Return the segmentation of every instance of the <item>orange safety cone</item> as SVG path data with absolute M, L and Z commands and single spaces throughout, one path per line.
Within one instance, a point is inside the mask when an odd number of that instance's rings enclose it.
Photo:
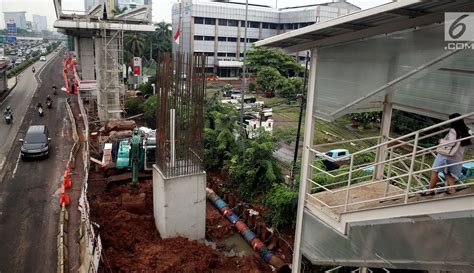
M 65 191 L 64 185 L 62 186 L 61 187 L 61 192 L 60 203 L 60 207 L 62 207 L 63 203 L 66 207 L 67 206 L 70 204 L 70 200 L 69 197 Z
M 64 174 L 64 183 L 63 183 L 65 188 L 67 189 L 71 188 L 72 184 L 72 182 L 68 171 L 66 170 Z

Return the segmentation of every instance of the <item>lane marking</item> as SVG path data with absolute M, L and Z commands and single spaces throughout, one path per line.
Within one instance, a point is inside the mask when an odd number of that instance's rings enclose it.
M 19 152 L 15 167 L 13 171 L 12 178 L 14 178 L 17 170 L 21 155 L 21 152 Z

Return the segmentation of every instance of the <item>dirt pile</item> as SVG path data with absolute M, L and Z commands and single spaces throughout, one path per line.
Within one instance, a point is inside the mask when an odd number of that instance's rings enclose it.
M 216 272 L 270 272 L 270 268 L 257 256 L 239 257 L 227 257 L 214 250 L 209 246 L 197 241 L 190 241 L 184 238 L 161 239 L 154 222 L 153 211 L 152 182 L 148 181 L 139 184 L 139 193 L 145 193 L 146 209 L 138 214 L 126 210 L 122 203 L 125 194 L 130 192 L 130 185 L 111 185 L 105 190 L 96 190 L 89 194 L 91 208 L 92 220 L 100 225 L 99 231 L 102 239 L 103 249 L 103 261 L 98 272 Z M 227 232 L 231 233 L 231 225 L 215 210 L 209 208 L 205 211 L 210 214 L 206 219 L 207 229 L 209 238 L 221 238 Z

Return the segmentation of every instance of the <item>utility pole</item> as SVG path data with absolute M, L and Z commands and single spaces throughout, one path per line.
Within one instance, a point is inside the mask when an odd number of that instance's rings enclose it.
M 295 182 L 294 179 L 295 175 L 294 174 L 296 166 L 296 163 L 298 155 L 299 142 L 301 129 L 303 112 L 304 107 L 306 98 L 305 95 L 306 88 L 307 84 L 307 77 L 309 58 L 309 50 L 306 55 L 306 60 L 304 76 L 304 83 L 302 92 L 301 96 L 301 100 L 299 116 L 297 133 L 295 147 L 294 155 L 291 173 L 291 180 L 294 186 Z
M 244 46 L 243 65 L 243 69 L 244 87 L 241 93 L 241 99 L 240 120 L 240 135 L 241 139 L 243 139 L 244 131 L 243 123 L 244 109 L 244 95 L 245 91 L 247 88 L 247 82 L 246 63 L 245 65 L 246 57 L 247 39 L 247 35 L 248 15 L 248 0 L 246 0 L 245 19 L 244 40 Z

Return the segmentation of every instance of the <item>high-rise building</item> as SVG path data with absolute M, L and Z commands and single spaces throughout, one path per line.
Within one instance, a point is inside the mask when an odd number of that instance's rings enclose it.
M 5 25 L 6 27 L 7 23 L 15 23 L 17 28 L 22 29 L 26 29 L 27 27 L 26 22 L 26 18 L 25 16 L 26 12 L 24 11 L 21 11 L 17 12 L 3 12 L 4 14 Z
M 181 50 L 182 52 L 191 54 L 200 53 L 208 56 L 207 72 L 216 74 L 220 77 L 238 77 L 241 71 L 244 47 L 245 13 L 245 4 L 226 1 L 221 1 L 193 3 L 189 0 L 184 0 L 172 6 L 172 24 L 174 36 L 180 28 L 179 44 L 173 42 L 173 51 Z M 342 0 L 327 3 L 276 9 L 269 6 L 249 4 L 248 11 L 247 44 L 247 49 L 256 41 L 337 17 L 360 10 L 361 8 Z M 306 55 L 302 53 L 297 55 L 300 61 L 304 61 Z
M 42 30 L 47 30 L 47 18 L 46 16 L 36 15 L 32 15 L 33 21 L 33 30 L 39 32 L 44 31 Z

